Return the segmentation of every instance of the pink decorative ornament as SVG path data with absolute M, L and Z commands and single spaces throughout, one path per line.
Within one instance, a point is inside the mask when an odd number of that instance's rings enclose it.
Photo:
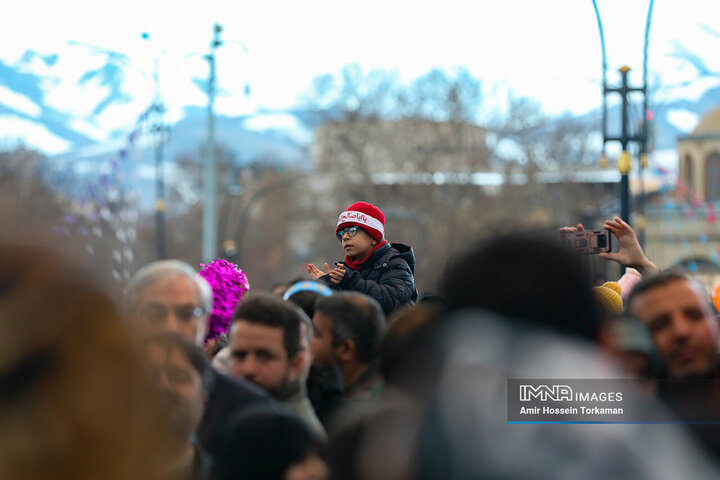
M 701 206 L 701 202 L 696 192 L 693 191 L 692 194 L 692 204 L 694 208 L 697 208 Z
M 243 296 L 249 290 L 249 284 L 245 273 L 236 265 L 231 263 L 224 259 L 217 259 L 206 265 L 201 264 L 202 269 L 199 273 L 211 286 L 213 293 L 213 310 L 208 321 L 208 329 L 205 341 L 216 338 L 220 335 L 228 332 L 231 322 L 233 312 Z
M 677 191 L 680 196 L 684 196 L 687 190 L 685 185 L 683 181 L 682 180 L 678 178 L 677 185 Z

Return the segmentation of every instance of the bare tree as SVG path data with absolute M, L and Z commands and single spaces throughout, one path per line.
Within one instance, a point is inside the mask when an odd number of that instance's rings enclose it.
M 339 78 L 321 77 L 315 83 L 315 95 L 308 100 L 326 111 L 327 122 L 316 130 L 316 170 L 327 178 L 328 190 L 323 203 L 333 205 L 326 214 L 333 217 L 349 203 L 360 199 L 379 204 L 386 213 L 389 239 L 414 244 L 418 254 L 418 279 L 429 279 L 456 244 L 458 230 L 469 236 L 483 226 L 481 211 L 488 200 L 486 192 L 472 185 L 473 173 L 488 169 L 490 156 L 485 137 L 485 129 L 476 124 L 481 98 L 480 82 L 463 69 L 450 72 L 435 70 L 407 85 L 401 85 L 393 73 L 374 71 L 363 76 L 357 66 L 345 67 Z
M 468 242 L 503 230 L 541 228 L 563 224 L 575 218 L 590 205 L 597 206 L 597 192 L 561 181 L 550 184 L 539 180 L 539 173 L 554 169 L 566 172 L 577 166 L 585 166 L 592 160 L 591 131 L 583 122 L 570 117 L 552 118 L 545 114 L 537 103 L 525 98 L 510 96 L 508 110 L 485 128 L 477 124 L 482 112 L 481 82 L 463 68 L 452 71 L 434 70 L 404 86 L 392 72 L 374 71 L 365 74 L 356 66 L 347 66 L 338 78 L 327 75 L 317 79 L 306 103 L 324 111 L 327 121 L 316 130 L 315 164 L 316 174 L 326 178 L 323 198 L 313 209 L 332 216 L 352 202 L 360 199 L 376 203 L 385 211 L 390 239 L 414 244 L 418 257 L 418 285 L 430 288 L 449 254 L 466 246 Z M 501 150 L 512 145 L 511 156 Z M 317 255 L 333 255 L 332 250 Z
M 35 151 L 21 147 L 11 151 L 0 152 L 0 235 L 7 238 L 38 238 L 38 233 L 43 232 L 38 239 L 46 238 L 50 244 L 51 228 L 66 213 L 69 202 L 64 196 L 50 188 L 43 175 L 44 159 L 42 155 Z

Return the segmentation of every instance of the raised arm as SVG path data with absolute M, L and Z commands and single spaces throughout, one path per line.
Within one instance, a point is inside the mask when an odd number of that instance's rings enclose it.
M 619 251 L 615 253 L 611 252 L 598 254 L 603 258 L 615 261 L 627 267 L 635 268 L 643 276 L 649 275 L 658 271 L 657 267 L 644 253 L 631 226 L 617 216 L 612 220 L 606 220 L 603 227 L 611 232 L 618 240 L 620 247 Z

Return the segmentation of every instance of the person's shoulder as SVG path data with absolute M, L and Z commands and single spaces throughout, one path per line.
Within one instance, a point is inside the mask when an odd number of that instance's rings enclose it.
M 413 273 L 415 269 L 415 257 L 414 252 L 411 246 L 403 243 L 392 243 L 386 254 L 386 260 L 390 266 L 403 262 L 407 264 Z
M 390 246 L 390 252 L 392 252 L 396 255 L 406 256 L 410 255 L 414 257 L 414 252 L 412 246 L 402 243 L 393 242 L 389 244 Z
M 211 390 L 211 396 L 216 397 L 229 397 L 246 400 L 271 400 L 269 394 L 259 387 L 246 380 L 239 379 L 214 371 L 214 379 L 213 386 Z

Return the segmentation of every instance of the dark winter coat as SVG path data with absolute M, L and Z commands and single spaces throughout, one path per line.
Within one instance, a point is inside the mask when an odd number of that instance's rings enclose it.
M 205 413 L 197 432 L 198 441 L 201 448 L 214 458 L 219 454 L 223 446 L 219 440 L 219 433 L 223 428 L 232 414 L 240 409 L 258 405 L 267 405 L 272 403 L 273 399 L 263 389 L 248 381 L 235 378 L 211 370 L 213 378 L 212 386 L 208 394 L 208 400 L 205 406 Z
M 414 282 L 415 257 L 411 246 L 400 243 L 384 244 L 372 253 L 370 257 L 361 265 L 359 270 L 353 270 L 346 267 L 346 273 L 338 285 L 330 284 L 331 288 L 344 291 L 357 291 L 365 294 L 377 300 L 386 314 L 391 312 L 401 306 L 413 304 L 417 299 L 418 294 Z

